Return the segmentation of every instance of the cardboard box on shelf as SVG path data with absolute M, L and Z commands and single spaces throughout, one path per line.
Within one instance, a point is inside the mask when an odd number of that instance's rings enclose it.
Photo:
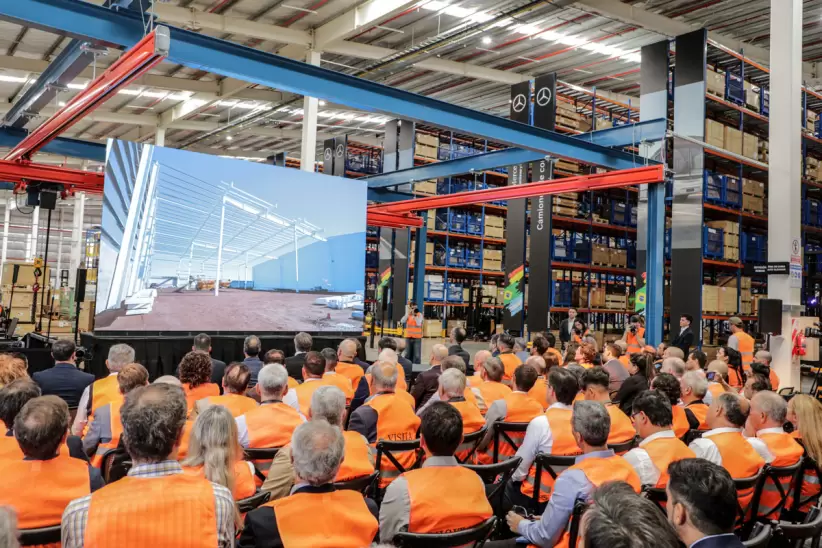
M 753 159 L 756 159 L 758 155 L 758 138 L 754 135 L 747 133 L 743 133 L 743 145 L 742 154 L 746 157 Z
M 739 248 L 739 235 L 731 233 L 725 233 L 724 236 L 724 244 L 726 247 L 730 247 Z
M 743 194 L 743 198 L 742 209 L 749 212 L 756 214 L 764 214 L 764 209 L 765 203 L 763 197 L 758 197 L 746 195 Z
M 739 248 L 727 245 L 724 245 L 724 251 L 723 256 L 726 261 L 739 261 Z
M 575 282 L 582 281 L 583 277 L 583 273 L 582 272 L 574 271 L 571 276 L 571 280 Z
M 724 146 L 725 150 L 740 155 L 742 154 L 742 132 L 739 130 L 728 126 L 724 126 Z
M 437 184 L 436 180 L 427 180 L 414 183 L 414 192 L 419 193 L 417 194 L 436 195 L 437 193 Z
M 492 271 L 502 271 L 502 262 L 498 260 L 489 260 L 483 259 L 483 270 Z
M 738 296 L 736 288 L 721 287 L 717 289 L 718 301 L 721 308 L 719 311 L 723 313 L 737 313 L 737 308 Z
M 504 228 L 504 217 L 492 215 L 485 215 L 485 226 L 490 226 L 495 227 Z
M 601 245 L 592 245 L 592 263 L 599 265 L 610 265 L 611 263 L 610 251 L 608 247 Z
M 702 310 L 706 312 L 719 312 L 718 291 L 718 287 L 711 285 L 702 285 Z
M 722 287 L 730 287 L 737 288 L 737 276 L 718 276 L 716 279 L 716 285 Z M 741 276 L 739 279 L 739 284 L 741 288 L 749 290 L 751 286 L 751 278 L 747 276 Z
M 424 320 L 423 327 L 423 337 L 442 337 L 442 320 Z
M 426 221 L 426 228 L 433 230 L 436 228 L 436 210 L 428 210 Z
M 609 248 L 610 265 L 616 267 L 627 267 L 627 249 L 617 249 Z
M 627 296 L 623 294 L 607 294 L 605 297 L 605 308 L 615 310 L 627 310 Z
M 432 253 L 426 253 L 425 262 L 426 265 L 433 266 L 434 262 L 433 264 L 434 254 Z
M 505 237 L 505 232 L 504 228 L 493 226 L 486 225 L 484 228 L 484 233 L 485 237 L 501 239 Z
M 706 119 L 705 124 L 705 140 L 707 144 L 720 148 L 724 148 L 724 125 L 714 120 Z
M 416 142 L 428 146 L 437 147 L 439 144 L 439 138 L 437 135 L 433 135 L 419 132 L 416 132 Z
M 739 234 L 739 223 L 731 221 L 709 221 L 704 224 L 712 228 L 722 229 L 725 234 Z
M 498 261 L 502 261 L 502 250 L 483 248 L 483 259 L 486 260 Z
M 765 194 L 765 183 L 757 181 L 750 179 L 743 179 L 743 193 L 751 196 L 760 197 L 764 198 Z
M 725 92 L 725 73 L 707 69 L 706 80 L 706 87 L 708 92 L 719 97 L 724 98 Z
M 744 80 L 745 101 L 745 105 L 747 108 L 756 112 L 759 112 L 760 94 L 760 88 L 751 84 L 750 82 Z
M 430 146 L 417 143 L 415 147 L 415 155 L 423 158 L 437 160 L 438 158 L 438 147 L 434 146 Z
M 606 308 L 606 300 L 607 296 L 605 291 L 605 287 L 591 287 L 590 294 L 590 303 L 592 308 Z

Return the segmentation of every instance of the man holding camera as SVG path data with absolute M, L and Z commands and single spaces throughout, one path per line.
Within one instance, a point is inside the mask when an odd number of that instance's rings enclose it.
M 418 307 L 415 306 L 412 313 L 407 312 L 399 322 L 405 326 L 406 346 L 405 357 L 410 360 L 414 364 L 421 364 L 421 357 L 423 329 L 423 316 Z
M 640 352 L 645 345 L 645 341 L 644 336 L 645 332 L 645 328 L 641 326 L 639 316 L 635 315 L 632 315 L 621 340 L 627 344 L 627 353 L 629 355 Z

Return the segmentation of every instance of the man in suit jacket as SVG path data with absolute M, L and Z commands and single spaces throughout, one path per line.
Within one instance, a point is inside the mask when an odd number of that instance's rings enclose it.
M 679 321 L 680 331 L 678 335 L 672 339 L 670 346 L 678 347 L 682 350 L 685 357 L 689 357 L 689 349 L 694 343 L 694 334 L 691 328 L 691 324 L 693 320 L 692 316 L 688 314 L 682 314 Z
M 574 322 L 578 312 L 575 309 L 571 308 L 568 313 L 569 317 L 560 323 L 559 334 L 561 350 L 564 350 L 566 345 L 572 340 Z
M 248 388 L 254 388 L 257 383 L 258 375 L 264 364 L 259 357 L 261 350 L 261 340 L 255 335 L 250 335 L 244 339 L 244 358 L 243 363 L 247 365 L 251 374 Z
M 33 379 L 40 387 L 42 395 L 55 395 L 63 399 L 68 405 L 70 409 L 77 409 L 84 390 L 95 381 L 94 375 L 79 370 L 76 366 L 76 347 L 73 341 L 65 339 L 59 339 L 52 344 L 52 355 L 56 364 L 51 368 L 34 374 Z
M 313 340 L 310 334 L 304 332 L 300 332 L 295 337 L 293 341 L 296 349 L 295 355 L 286 359 L 285 366 L 289 376 L 299 381 L 303 381 L 302 373 L 302 369 L 305 362 L 305 354 L 312 350 Z
M 737 495 L 734 483 L 729 473 L 722 467 L 703 459 L 692 458 L 672 462 L 668 468 L 669 480 L 666 489 L 668 502 L 667 515 L 681 541 L 690 548 L 743 548 L 743 543 L 733 534 L 736 517 Z
M 405 348 L 400 348 L 400 342 L 405 343 L 402 340 L 398 341 L 397 339 L 390 337 L 383 337 L 378 341 L 378 345 L 380 352 L 386 349 L 390 349 L 397 353 L 397 361 L 403 368 L 405 375 L 406 384 L 410 386 L 412 383 L 411 381 L 413 365 L 411 361 L 404 357 L 402 351 Z
M 223 394 L 222 381 L 224 375 L 226 366 L 225 362 L 216 359 L 211 356 L 212 368 L 211 382 L 220 386 L 220 393 Z M 203 351 L 210 355 L 212 351 L 211 339 L 209 335 L 203 333 L 196 335 L 193 342 L 192 351 Z
M 462 346 L 467 336 L 466 330 L 461 327 L 455 327 L 450 334 L 450 339 L 451 345 L 448 349 L 448 355 L 450 356 L 455 355 L 461 357 L 466 366 L 466 369 L 468 369 L 470 359 L 470 355 Z M 473 370 L 467 373 L 468 374 L 472 374 Z

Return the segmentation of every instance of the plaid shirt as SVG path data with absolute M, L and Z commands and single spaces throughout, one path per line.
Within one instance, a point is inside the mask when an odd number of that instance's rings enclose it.
M 92 494 L 72 501 L 65 510 L 62 519 L 62 548 L 83 548 L 85 533 Z M 234 511 L 235 505 L 231 492 L 225 487 L 212 482 L 214 492 L 218 540 L 220 548 L 230 548 L 233 544 L 235 534 L 234 521 Z M 152 478 L 184 473 L 178 461 L 164 461 L 159 463 L 138 465 L 134 467 L 128 472 L 128 476 L 133 477 Z

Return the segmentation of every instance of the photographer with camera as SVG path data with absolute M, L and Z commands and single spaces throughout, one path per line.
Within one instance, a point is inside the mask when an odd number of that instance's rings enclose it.
M 627 354 L 632 354 L 640 352 L 645 345 L 645 338 L 644 340 L 645 328 L 640 324 L 640 319 L 638 315 L 631 315 L 629 323 L 624 332 L 623 336 L 620 340 L 627 344 Z

